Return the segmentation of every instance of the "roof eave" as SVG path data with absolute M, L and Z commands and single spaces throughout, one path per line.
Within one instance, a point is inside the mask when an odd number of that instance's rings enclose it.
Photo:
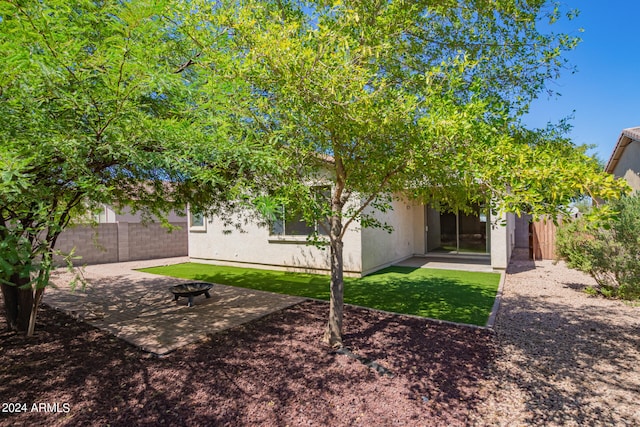
M 619 160 L 622 156 L 627 146 L 634 140 L 640 140 L 640 127 L 631 128 L 625 129 L 621 132 L 613 152 L 610 158 L 605 167 L 605 171 L 612 174 Z

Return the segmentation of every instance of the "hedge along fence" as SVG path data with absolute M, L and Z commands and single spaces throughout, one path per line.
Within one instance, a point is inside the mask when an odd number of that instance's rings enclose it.
M 74 265 L 96 264 L 184 256 L 188 254 L 187 222 L 174 222 L 170 224 L 181 228 L 170 232 L 157 223 L 142 224 L 136 223 L 120 222 L 116 223 L 102 223 L 95 226 L 87 225 L 78 225 L 64 231 L 60 236 L 56 244 L 56 249 L 68 254 L 75 247 L 74 255 L 82 258 L 73 260 Z M 64 262 L 58 257 L 55 262 L 61 266 Z
M 612 205 L 617 215 L 599 223 L 590 223 L 584 218 L 580 218 L 561 228 L 558 237 L 557 251 L 567 262 L 569 267 L 577 269 L 590 274 L 598 284 L 592 290 L 605 296 L 635 300 L 640 300 L 640 195 L 622 197 Z

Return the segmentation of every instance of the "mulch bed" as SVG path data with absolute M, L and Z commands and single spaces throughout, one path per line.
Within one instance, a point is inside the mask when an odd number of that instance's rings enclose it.
M 497 351 L 494 335 L 488 331 L 347 307 L 345 314 L 345 343 L 360 359 L 337 353 L 320 343 L 328 312 L 328 305 L 320 302 L 306 302 L 212 337 L 201 343 L 182 348 L 162 358 L 148 354 L 106 333 L 45 306 L 41 308 L 35 336 L 30 338 L 7 332 L 4 317 L 0 321 L 0 407 L 0 425 L 44 425 L 48 426 L 85 425 L 118 425 L 315 426 L 469 425 L 478 423 L 478 410 L 489 391 L 483 384 Z M 385 369 L 380 371 L 364 364 L 363 359 Z M 17 413 L 11 403 L 20 405 L 26 412 Z

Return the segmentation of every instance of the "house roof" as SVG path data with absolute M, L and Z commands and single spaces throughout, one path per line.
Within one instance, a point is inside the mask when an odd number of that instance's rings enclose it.
M 610 158 L 605 167 L 605 171 L 612 174 L 619 160 L 622 156 L 626 147 L 634 140 L 640 141 L 640 127 L 634 127 L 625 129 L 621 132 L 613 152 Z

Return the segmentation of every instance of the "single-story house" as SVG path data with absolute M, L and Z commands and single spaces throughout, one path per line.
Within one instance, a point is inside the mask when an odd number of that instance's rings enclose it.
M 616 177 L 624 178 L 635 192 L 640 191 L 640 127 L 626 128 L 621 132 L 613 152 L 605 168 L 606 172 L 613 174 Z
M 143 223 L 142 215 L 139 212 L 133 213 L 129 207 L 127 206 L 117 210 L 114 206 L 103 204 L 97 212 L 94 212 L 94 220 L 98 223 Z M 176 210 L 171 210 L 167 215 L 167 219 L 169 223 L 181 223 L 186 222 L 185 213 L 179 214 Z M 155 220 L 151 220 L 152 223 L 160 221 Z
M 392 209 L 385 213 L 377 213 L 375 217 L 394 228 L 391 233 L 379 228 L 363 228 L 356 224 L 350 225 L 344 237 L 344 273 L 355 277 L 365 275 L 412 257 L 421 256 L 467 257 L 482 261 L 496 270 L 506 269 L 516 242 L 516 222 L 527 229 L 524 245 L 528 245 L 528 221 L 519 221 L 514 214 L 504 214 L 493 218 L 488 209 L 479 206 L 474 214 L 440 212 L 434 208 L 413 202 L 395 200 Z M 279 222 L 270 226 L 249 223 L 239 231 L 225 226 L 221 218 L 189 214 L 189 256 L 192 261 L 213 264 L 313 272 L 329 272 L 329 248 L 320 248 L 307 244 L 306 236 L 309 232 L 309 226 L 301 221 Z

